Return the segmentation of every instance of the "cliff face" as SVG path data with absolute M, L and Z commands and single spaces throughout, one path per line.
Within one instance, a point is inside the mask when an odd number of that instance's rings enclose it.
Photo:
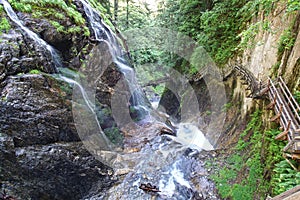
M 109 187 L 112 182 L 112 169 L 94 158 L 81 143 L 76 131 L 72 113 L 72 85 L 59 79 L 53 74 L 55 70 L 53 57 L 39 41 L 34 39 L 7 15 L 2 6 L 0 11 L 2 33 L 0 33 L 0 190 L 18 199 L 79 199 L 84 197 L 97 182 L 98 188 L 94 188 L 99 194 L 105 188 Z M 82 66 L 84 61 L 88 56 L 92 48 L 98 44 L 95 40 L 92 28 L 88 21 L 80 1 L 57 1 L 61 4 L 47 3 L 40 1 L 24 4 L 15 1 L 12 6 L 22 24 L 37 35 L 40 39 L 54 47 L 60 57 L 59 61 L 65 67 L 76 71 Z M 106 113 L 110 103 L 109 98 L 111 93 L 108 86 L 118 82 L 120 74 L 112 64 L 99 80 L 99 90 L 97 90 L 97 98 L 103 105 L 99 109 Z M 114 124 L 111 117 L 103 114 L 103 122 L 109 130 Z M 3 20 L 10 25 L 3 29 Z M 105 48 L 99 55 L 103 55 L 109 50 Z
M 241 63 L 249 69 L 256 77 L 259 80 L 265 81 L 269 77 L 275 78 L 278 76 L 282 76 L 288 84 L 291 90 L 299 88 L 300 72 L 299 62 L 300 54 L 300 29 L 299 25 L 300 17 L 300 11 L 289 12 L 287 9 L 286 3 L 282 2 L 273 3 L 273 9 L 267 16 L 264 12 L 260 12 L 252 21 L 251 24 L 260 24 L 255 35 L 254 39 L 249 42 L 248 47 L 238 59 Z
M 278 2 L 273 4 L 271 11 L 268 15 L 262 11 L 257 14 L 247 26 L 254 27 L 249 35 L 251 35 L 246 48 L 235 58 L 232 61 L 240 64 L 253 73 L 256 80 L 266 84 L 269 77 L 274 79 L 281 75 L 292 92 L 300 89 L 300 25 L 300 11 L 289 12 L 287 8 L 286 2 Z M 249 98 L 250 91 L 247 90 L 248 86 L 240 75 L 236 71 L 225 82 L 227 89 L 227 96 L 232 107 L 227 111 L 227 116 L 224 129 L 226 134 L 221 137 L 219 144 L 222 147 L 235 142 L 239 139 L 239 134 L 243 129 L 252 112 L 257 108 L 263 109 L 268 102 L 264 100 Z M 267 127 L 271 126 L 269 120 L 272 116 L 272 112 L 263 112 L 264 125 Z

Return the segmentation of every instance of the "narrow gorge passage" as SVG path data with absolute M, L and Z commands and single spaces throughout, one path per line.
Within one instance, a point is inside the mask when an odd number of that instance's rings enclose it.
M 148 200 L 225 199 L 239 200 L 288 198 L 297 195 L 297 188 L 300 184 L 298 143 L 300 90 L 299 51 L 299 29 L 300 4 L 296 1 L 285 0 L 281 1 L 255 0 L 247 1 L 157 0 L 151 1 L 129 0 L 54 0 L 0 0 L 0 199 L 95 199 Z

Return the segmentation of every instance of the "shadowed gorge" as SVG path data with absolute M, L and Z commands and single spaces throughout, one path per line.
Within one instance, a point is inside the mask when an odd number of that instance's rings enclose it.
M 231 199 L 235 200 L 268 199 L 290 199 L 299 196 L 300 174 L 300 73 L 299 69 L 300 49 L 300 4 L 298 0 L 239 0 L 213 1 L 209 0 L 38 0 L 0 0 L 0 200 L 30 199 L 43 200 L 58 199 L 124 200 L 147 199 L 165 200 Z

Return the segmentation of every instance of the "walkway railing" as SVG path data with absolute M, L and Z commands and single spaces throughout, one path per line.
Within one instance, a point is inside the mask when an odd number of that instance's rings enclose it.
M 281 76 L 277 80 L 273 81 L 269 77 L 267 83 L 258 82 L 253 74 L 247 69 L 241 66 L 235 66 L 233 69 L 238 72 L 245 84 L 249 86 L 247 89 L 251 91 L 250 95 L 247 97 L 256 98 L 260 98 L 267 94 L 271 102 L 267 107 L 269 109 L 273 109 L 276 115 L 269 120 L 280 123 L 282 132 L 278 135 L 277 135 L 275 139 L 280 140 L 287 140 L 288 144 L 284 147 L 283 151 L 285 156 L 295 159 L 300 161 L 300 118 L 299 114 L 300 110 L 300 107 L 285 83 Z
M 286 156 L 290 157 L 294 159 L 300 159 L 300 115 L 299 117 L 300 108 L 298 104 L 281 77 L 279 77 L 276 84 L 269 78 L 268 92 L 271 103 L 266 107 L 274 109 L 276 115 L 269 121 L 278 121 L 280 124 L 283 132 L 276 136 L 276 139 L 281 140 L 287 140 L 288 143 L 283 150 Z

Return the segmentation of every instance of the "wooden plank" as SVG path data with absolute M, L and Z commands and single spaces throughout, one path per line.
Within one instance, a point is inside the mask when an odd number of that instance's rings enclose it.
M 278 140 L 284 140 L 288 139 L 287 134 L 288 134 L 290 129 L 291 121 L 290 120 L 286 129 L 284 129 L 286 130 L 276 136 L 275 139 Z
M 300 186 L 297 186 L 293 188 L 292 189 L 285 192 L 277 196 L 272 198 L 272 200 L 286 200 L 290 197 L 294 196 L 295 195 L 299 197 L 300 195 Z M 297 200 L 297 198 L 294 199 Z
M 282 115 L 283 105 L 282 103 L 280 106 L 279 113 L 278 111 L 277 115 L 270 119 L 271 122 L 273 122 L 279 119 L 280 119 L 281 115 Z

